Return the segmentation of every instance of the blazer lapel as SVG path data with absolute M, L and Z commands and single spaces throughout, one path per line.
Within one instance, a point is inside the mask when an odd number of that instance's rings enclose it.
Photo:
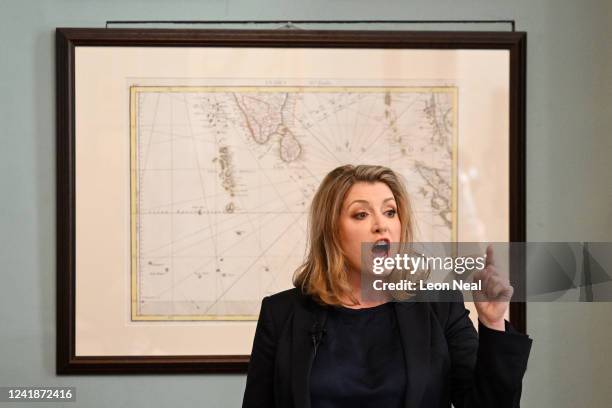
M 421 402 L 429 375 L 430 365 L 430 359 L 429 355 L 430 349 L 430 316 L 428 312 L 426 303 L 418 302 L 395 302 L 395 308 L 404 354 L 407 379 L 407 383 L 405 401 L 405 408 L 419 408 Z
M 328 312 L 323 308 L 318 306 L 311 301 L 304 297 L 296 308 L 292 325 L 292 348 L 291 352 L 292 358 L 291 378 L 293 399 L 295 408 L 310 408 L 310 393 L 309 386 L 310 380 L 309 376 L 313 360 L 313 356 L 314 348 L 311 337 L 311 330 L 318 317 L 320 322 L 323 314 Z

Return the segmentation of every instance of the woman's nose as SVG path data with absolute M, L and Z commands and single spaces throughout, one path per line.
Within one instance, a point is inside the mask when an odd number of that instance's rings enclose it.
M 387 232 L 387 227 L 385 226 L 376 226 L 374 230 L 375 233 L 380 233 Z
M 374 222 L 373 227 L 373 232 L 378 233 L 385 232 L 388 230 L 387 223 L 386 219 L 381 215 L 379 214 L 380 215 L 375 215 L 373 218 Z

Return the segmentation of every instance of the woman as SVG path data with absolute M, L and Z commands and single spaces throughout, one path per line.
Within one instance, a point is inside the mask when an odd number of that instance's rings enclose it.
M 532 340 L 514 330 L 504 318 L 513 288 L 495 278 L 493 266 L 489 264 L 483 273 L 487 287 L 508 300 L 501 302 L 476 302 L 480 334 L 475 331 L 459 293 L 455 302 L 379 302 L 362 299 L 360 293 L 361 242 L 411 242 L 413 222 L 406 190 L 398 176 L 391 170 L 383 166 L 347 165 L 336 168 L 325 177 L 312 201 L 309 222 L 309 247 L 306 259 L 294 276 L 294 288 L 263 299 L 249 366 L 243 407 L 314 408 L 349 407 L 451 407 L 519 407 L 522 379 L 526 368 Z

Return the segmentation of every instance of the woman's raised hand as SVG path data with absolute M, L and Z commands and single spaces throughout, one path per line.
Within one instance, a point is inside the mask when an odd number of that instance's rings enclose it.
M 507 279 L 498 273 L 494 259 L 492 246 L 488 245 L 486 251 L 486 261 L 484 270 L 475 272 L 473 276 L 474 282 L 482 281 L 481 290 L 474 292 L 474 300 L 479 320 L 486 326 L 492 329 L 504 331 L 505 329 L 504 317 L 514 290 Z

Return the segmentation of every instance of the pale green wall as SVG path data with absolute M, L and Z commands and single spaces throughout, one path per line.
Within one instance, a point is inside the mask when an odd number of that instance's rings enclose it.
M 56 377 L 54 373 L 55 343 L 55 172 L 54 29 L 58 26 L 102 27 L 105 20 L 124 19 L 516 19 L 518 30 L 528 31 L 528 58 L 527 207 L 529 240 L 575 241 L 579 240 L 612 241 L 612 164 L 608 161 L 612 154 L 612 2 L 563 0 L 401 1 L 341 0 L 195 1 L 111 0 L 102 2 L 69 0 L 44 1 L 0 0 L 0 133 L 2 140 L 0 151 L 0 245 L 0 385 L 68 385 L 78 387 L 78 406 L 222 407 L 240 406 L 245 379 L 244 375 L 122 376 Z M 612 407 L 612 304 L 550 304 L 528 305 L 528 330 L 535 340 L 523 393 L 523 407 Z

